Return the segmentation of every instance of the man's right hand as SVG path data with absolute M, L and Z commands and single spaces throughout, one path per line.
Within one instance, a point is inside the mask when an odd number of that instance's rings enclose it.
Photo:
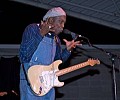
M 55 31 L 51 28 L 55 26 L 52 26 L 50 23 L 49 25 L 48 19 L 45 21 L 41 21 L 40 32 L 42 36 L 44 36 L 51 31 L 53 32 Z

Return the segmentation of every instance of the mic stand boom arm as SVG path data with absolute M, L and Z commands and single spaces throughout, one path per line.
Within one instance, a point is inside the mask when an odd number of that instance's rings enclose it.
M 120 59 L 120 56 L 117 55 L 107 51 L 103 49 L 93 45 L 93 43 L 92 45 L 87 37 L 83 37 L 87 40 L 88 45 L 97 49 L 103 52 L 109 56 L 110 56 L 112 64 L 112 71 L 113 81 L 114 95 L 114 100 L 117 100 L 117 95 L 116 82 L 115 69 L 115 58 Z

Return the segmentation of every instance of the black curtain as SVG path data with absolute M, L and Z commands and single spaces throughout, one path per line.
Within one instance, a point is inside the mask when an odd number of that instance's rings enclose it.
M 0 60 L 0 92 L 7 92 L 7 95 L 1 96 L 0 95 L 0 100 L 2 99 L 3 100 L 19 100 L 19 77 L 20 79 L 19 75 L 20 69 L 20 64 L 19 59 L 16 55 L 15 57 L 5 58 L 6 57 L 1 57 Z

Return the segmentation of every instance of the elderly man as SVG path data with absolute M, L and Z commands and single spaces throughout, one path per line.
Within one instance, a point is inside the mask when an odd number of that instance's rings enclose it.
M 30 86 L 29 81 L 27 78 L 27 72 L 30 67 L 34 65 L 48 65 L 57 60 L 59 60 L 66 61 L 70 55 L 74 47 L 75 49 L 75 46 L 81 44 L 79 43 L 81 42 L 72 40 L 73 41 L 67 41 L 65 38 L 64 41 L 66 43 L 66 47 L 63 51 L 60 44 L 60 40 L 58 36 L 58 34 L 62 32 L 66 21 L 66 14 L 64 10 L 60 7 L 56 7 L 51 9 L 50 9 L 43 18 L 43 19 L 40 24 L 34 23 L 27 26 L 24 31 L 21 44 L 20 46 L 20 50 L 19 55 L 21 64 L 20 77 L 20 99 L 23 100 L 55 100 L 55 92 L 54 87 L 50 89 L 50 91 L 46 94 L 42 96 L 36 95 L 32 90 Z M 42 91 L 42 89 L 40 86 L 40 91 Z M 36 73 L 35 71 L 34 73 Z

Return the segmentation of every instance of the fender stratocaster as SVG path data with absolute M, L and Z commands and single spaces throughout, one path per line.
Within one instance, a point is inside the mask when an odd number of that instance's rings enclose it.
M 28 80 L 30 84 L 30 86 L 34 93 L 38 96 L 42 96 L 48 93 L 52 87 L 62 87 L 64 84 L 64 82 L 60 82 L 58 79 L 58 76 L 60 76 L 76 70 L 84 67 L 90 65 L 90 66 L 94 66 L 96 64 L 100 64 L 100 62 L 97 58 L 97 60 L 92 59 L 88 59 L 87 61 L 73 66 L 60 70 L 58 68 L 59 64 L 63 63 L 62 62 L 61 60 L 57 60 L 55 61 L 51 64 L 47 66 L 43 65 L 36 65 L 32 66 L 28 69 L 28 73 L 27 74 Z

